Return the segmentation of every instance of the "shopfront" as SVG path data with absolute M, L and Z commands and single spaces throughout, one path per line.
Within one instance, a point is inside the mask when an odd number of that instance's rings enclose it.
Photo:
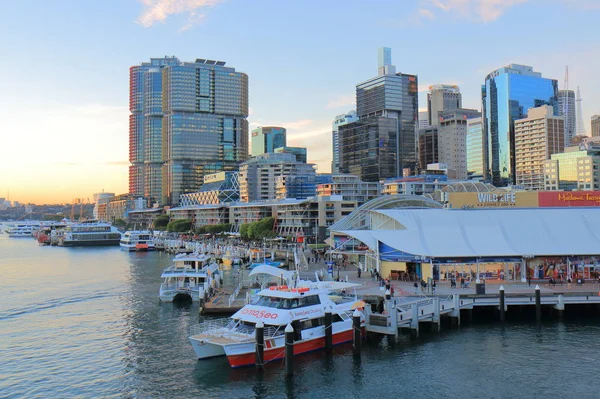
M 446 281 L 452 278 L 456 280 L 464 279 L 466 281 L 472 281 L 477 280 L 478 275 L 480 280 L 501 281 L 522 281 L 522 262 L 520 258 L 498 258 L 492 259 L 478 258 L 465 258 L 461 259 L 434 260 L 434 278 L 442 281 Z
M 567 256 L 563 257 L 537 257 L 527 260 L 527 277 L 534 279 L 546 279 L 553 278 L 557 281 L 570 279 L 575 280 L 580 278 L 587 279 L 597 279 L 600 274 L 600 257 L 586 256 Z

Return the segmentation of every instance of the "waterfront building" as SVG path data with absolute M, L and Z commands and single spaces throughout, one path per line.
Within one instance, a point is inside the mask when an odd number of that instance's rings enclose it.
M 578 146 L 565 148 L 564 153 L 551 154 L 551 159 L 544 162 L 544 190 L 559 190 L 570 191 L 579 190 L 583 191 L 588 190 L 596 190 L 600 189 L 600 143 L 588 142 Z
M 455 85 L 438 84 L 436 85 L 429 86 L 429 91 L 427 95 L 428 121 L 429 126 L 438 126 L 440 121 L 439 116 L 440 112 L 448 110 L 462 108 L 462 96 L 459 87 Z
M 117 219 L 127 220 L 130 211 L 136 210 L 147 209 L 146 205 L 147 201 L 145 198 L 136 196 L 131 194 L 121 194 L 123 195 L 114 196 L 105 203 L 105 209 L 101 211 L 102 207 L 99 207 L 99 218 L 101 214 L 104 219 L 100 219 L 98 220 L 114 223 Z
M 522 186 L 527 190 L 544 190 L 544 163 L 553 154 L 563 152 L 565 147 L 564 120 L 562 116 L 554 116 L 554 111 L 552 106 L 545 105 L 540 107 L 528 109 L 527 118 L 515 120 L 515 151 L 516 167 L 515 172 L 517 185 Z
M 482 117 L 467 119 L 466 153 L 467 175 L 467 179 L 481 180 L 485 178 L 484 171 L 485 173 L 484 166 L 485 165 L 484 158 L 485 156 L 484 151 Z
M 495 186 L 504 186 L 515 183 L 514 130 L 514 120 L 525 118 L 528 109 L 546 104 L 554 107 L 554 113 L 558 111 L 557 102 L 558 92 L 556 80 L 543 78 L 541 73 L 533 71 L 533 67 L 515 64 L 511 64 L 492 72 L 486 76 L 485 83 L 482 87 L 483 118 L 484 134 L 487 155 L 485 159 L 487 174 Z
M 198 192 L 183 194 L 180 197 L 180 205 L 184 206 L 216 204 L 239 201 L 240 192 L 238 178 L 238 172 L 220 172 L 204 176 L 204 183 Z
M 163 214 L 164 212 L 163 208 L 149 208 L 147 209 L 142 209 L 132 210 L 128 212 L 128 224 L 134 226 L 134 229 L 152 229 L 154 221 L 157 217 Z
M 430 171 L 425 173 L 417 175 L 385 180 L 383 184 L 382 194 L 389 195 L 395 195 L 399 194 L 408 195 L 419 195 L 432 194 L 437 190 L 441 190 L 454 181 L 448 179 L 448 176 L 441 171 L 436 171 L 436 173 Z
M 565 147 L 571 146 L 571 140 L 576 134 L 576 111 L 575 92 L 572 90 L 559 90 L 557 100 L 558 106 L 557 115 L 564 117 L 564 127 Z
M 255 156 L 266 153 L 271 153 L 275 152 L 275 149 L 281 147 L 285 147 L 287 143 L 286 138 L 286 129 L 282 127 L 270 126 L 259 127 L 252 130 L 251 135 L 251 155 Z
M 275 199 L 279 200 L 289 198 L 294 198 L 299 199 L 308 198 L 316 195 L 317 179 L 317 175 L 312 173 L 306 174 L 297 174 L 294 173 L 290 174 L 276 176 L 275 187 L 276 195 Z
M 396 73 L 395 66 L 389 64 L 379 65 L 378 76 L 358 84 L 356 90 L 358 121 L 339 126 L 339 148 L 340 172 L 354 174 L 364 181 L 373 182 L 392 177 L 401 176 L 407 171 L 414 171 L 417 165 L 416 142 L 416 130 L 418 118 L 418 80 L 416 75 Z M 388 50 L 390 57 L 382 56 L 381 60 L 391 60 L 391 54 Z
M 595 115 L 591 117 L 591 137 L 600 137 L 600 115 Z
M 229 223 L 229 207 L 225 204 L 207 204 L 203 205 L 189 205 L 170 208 L 167 212 L 171 220 L 179 220 L 177 219 L 191 220 L 194 229 L 198 228 L 202 226 L 210 225 L 225 224 Z
M 248 78 L 246 74 L 238 72 L 233 68 L 225 66 L 225 62 L 202 59 L 196 59 L 195 62 L 182 62 L 162 68 L 162 110 L 164 114 L 162 122 L 162 154 L 163 158 L 162 203 L 173 205 L 177 205 L 181 194 L 197 192 L 204 182 L 204 175 L 225 171 L 235 171 L 248 156 Z
M 360 180 L 358 176 L 347 174 L 332 174 L 328 175 L 317 175 L 317 177 L 323 176 L 324 181 L 317 185 L 317 195 L 320 197 L 341 196 L 344 201 L 356 202 L 359 206 L 368 201 L 381 195 L 381 184 L 378 182 L 364 182 Z
M 467 119 L 480 117 L 481 115 L 478 111 L 469 109 L 450 109 L 452 110 L 439 111 L 438 114 L 439 123 L 438 128 L 438 162 L 447 164 L 448 168 L 456 171 L 456 178 L 463 180 L 467 180 L 467 150 L 466 146 L 467 136 Z
M 277 177 L 282 176 L 294 175 L 299 176 L 303 175 L 312 176 L 316 174 L 314 164 L 301 163 L 297 161 L 295 155 L 287 153 L 265 153 L 257 156 L 245 162 L 240 166 L 239 173 L 240 199 L 243 202 L 247 202 L 273 200 L 277 198 Z
M 439 163 L 438 150 L 438 126 L 429 126 L 418 131 L 418 144 L 419 166 L 419 170 L 426 170 L 428 164 Z
M 99 206 L 102 204 L 106 204 L 109 200 L 115 196 L 115 193 L 108 193 L 102 192 L 100 193 L 94 193 L 93 196 L 94 205 L 93 212 L 93 218 L 97 220 L 102 220 L 100 219 L 99 218 Z
M 298 162 L 303 163 L 307 163 L 307 148 L 303 147 L 293 147 L 285 146 L 283 147 L 275 148 L 274 153 L 289 153 L 295 155 L 297 163 Z
M 149 62 L 144 62 L 129 69 L 129 160 L 131 164 L 129 168 L 129 193 L 148 197 L 152 203 L 162 201 L 162 167 L 164 160 L 162 154 L 162 119 L 164 115 L 162 105 L 162 68 L 178 65 L 180 61 L 175 57 L 167 57 L 161 58 L 151 58 Z
M 333 152 L 332 163 L 332 167 L 331 169 L 332 173 L 340 173 L 340 166 L 339 161 L 340 157 L 339 134 L 339 127 L 357 121 L 358 117 L 356 110 L 351 110 L 344 114 L 337 115 L 334 120 L 332 124 L 332 146 Z
M 429 127 L 428 112 L 429 111 L 419 111 L 418 114 L 418 129 L 424 129 L 428 127 Z

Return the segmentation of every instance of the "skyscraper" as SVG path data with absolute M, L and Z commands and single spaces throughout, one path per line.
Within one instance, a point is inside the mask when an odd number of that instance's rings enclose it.
M 286 139 L 286 129 L 282 127 L 270 126 L 259 127 L 251 131 L 251 155 L 256 156 L 265 153 L 273 153 L 276 148 L 285 147 L 287 142 Z
M 331 169 L 332 173 L 339 173 L 340 169 L 339 160 L 340 156 L 339 151 L 339 127 L 346 124 L 354 122 L 358 120 L 357 114 L 355 110 L 351 110 L 345 114 L 337 115 L 332 125 L 332 151 L 333 149 L 332 165 Z
M 225 66 L 225 62 L 201 59 L 191 62 L 181 62 L 173 56 L 155 60 L 130 68 L 130 162 L 130 192 L 136 194 L 146 194 L 158 203 L 176 205 L 181 194 L 196 191 L 201 187 L 205 174 L 234 170 L 248 157 L 248 76 Z
M 357 110 L 359 120 L 339 127 L 340 161 L 340 172 L 356 174 L 364 181 L 378 181 L 386 178 L 402 176 L 405 170 L 414 171 L 417 165 L 416 142 L 418 115 L 418 83 L 416 75 L 396 73 L 395 68 L 391 63 L 391 51 L 390 53 L 389 64 L 385 64 L 379 68 L 379 75 L 356 86 Z
M 457 179 L 467 180 L 467 148 L 466 144 L 467 138 L 467 123 L 468 119 L 480 117 L 481 115 L 479 111 L 470 109 L 453 109 L 444 111 L 438 113 L 439 124 L 438 129 L 438 161 L 447 165 L 449 169 L 455 170 Z
M 439 113 L 446 110 L 457 109 L 462 108 L 462 96 L 459 87 L 455 85 L 438 84 L 436 85 L 429 86 L 429 92 L 427 95 L 428 117 L 428 122 L 430 126 L 439 126 Z
M 571 139 L 576 135 L 576 116 L 575 93 L 573 90 L 558 90 L 558 110 L 557 114 L 564 117 L 565 135 L 565 145 L 566 147 L 570 146 Z
M 556 80 L 543 78 L 540 72 L 533 72 L 533 67 L 515 64 L 511 64 L 489 73 L 482 88 L 482 96 L 485 146 L 487 154 L 486 159 L 487 178 L 491 178 L 494 185 L 501 186 L 515 183 L 514 128 L 514 120 L 526 117 L 528 108 L 538 107 L 545 104 L 553 106 L 556 114 L 558 109 L 557 102 L 558 92 Z
M 564 125 L 563 117 L 555 116 L 552 106 L 545 105 L 535 108 L 529 108 L 527 118 L 515 120 L 515 153 L 516 165 L 515 172 L 517 184 L 522 186 L 529 190 L 539 190 L 544 189 L 544 164 L 553 154 L 563 152 L 565 148 Z
M 467 179 L 481 180 L 484 176 L 484 155 L 483 136 L 482 117 L 467 119 L 466 155 L 467 169 Z
M 593 115 L 591 118 L 591 136 L 594 137 L 600 137 L 600 115 Z

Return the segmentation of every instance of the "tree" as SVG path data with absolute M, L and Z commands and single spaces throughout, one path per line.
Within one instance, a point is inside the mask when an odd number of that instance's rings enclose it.
M 153 228 L 157 230 L 165 230 L 169 222 L 169 216 L 167 215 L 160 215 L 154 220 L 153 224 Z
M 272 238 L 276 236 L 276 234 L 273 230 L 274 222 L 274 217 L 268 217 L 258 221 L 245 224 L 241 225 L 240 230 L 240 238 L 248 240 L 260 240 L 264 238 Z
M 190 230 L 192 226 L 192 220 L 186 219 L 177 219 L 179 220 L 174 220 L 168 223 L 167 227 L 167 231 L 170 232 L 185 232 L 190 231 Z
M 112 224 L 117 227 L 125 227 L 127 226 L 127 222 L 125 220 L 121 219 L 116 219 Z

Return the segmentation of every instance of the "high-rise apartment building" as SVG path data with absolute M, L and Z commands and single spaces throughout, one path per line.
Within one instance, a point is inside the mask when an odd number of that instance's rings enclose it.
M 439 120 L 438 131 L 438 162 L 446 164 L 449 169 L 455 170 L 456 176 L 459 180 L 466 180 L 468 175 L 467 170 L 467 123 L 468 119 L 481 117 L 481 113 L 476 110 L 468 109 L 453 109 L 444 111 L 438 113 Z
M 480 180 L 484 178 L 484 155 L 483 134 L 482 117 L 476 117 L 478 118 L 467 119 L 466 153 L 467 175 L 468 179 Z
M 578 146 L 566 147 L 564 152 L 551 155 L 551 159 L 544 162 L 544 186 L 545 190 L 553 190 L 572 191 L 576 190 L 585 191 L 600 190 L 600 144 L 592 142 L 588 142 Z
M 198 191 L 203 184 L 205 175 L 219 172 L 236 170 L 248 157 L 248 76 L 225 66 L 225 62 L 202 59 L 198 59 L 194 62 L 184 62 L 162 69 L 163 148 L 163 203 L 174 205 L 178 203 L 180 194 Z
M 256 156 L 265 153 L 273 153 L 277 147 L 285 147 L 287 142 L 286 139 L 286 129 L 282 127 L 270 126 L 265 127 L 259 127 L 251 131 L 251 155 Z
M 439 113 L 443 111 L 462 108 L 462 98 L 459 87 L 455 85 L 438 84 L 436 85 L 429 86 L 429 93 L 427 94 L 428 110 L 428 122 L 430 126 L 439 126 Z
M 600 137 L 600 115 L 595 115 L 591 117 L 591 137 Z
M 427 165 L 437 163 L 439 162 L 438 149 L 438 127 L 429 126 L 425 128 L 419 129 L 418 138 L 418 144 L 419 166 L 420 171 L 423 171 L 427 169 Z
M 357 110 L 359 120 L 339 127 L 340 165 L 340 172 L 354 174 L 364 181 L 378 181 L 391 177 L 402 176 L 405 170 L 414 171 L 417 165 L 416 141 L 418 114 L 418 81 L 416 75 L 396 73 L 395 68 L 391 63 L 391 53 L 389 63 L 379 67 L 379 75 L 356 86 Z
M 131 164 L 129 168 L 129 193 L 147 197 L 151 203 L 162 202 L 162 166 L 164 162 L 162 151 L 162 120 L 163 116 L 162 101 L 162 68 L 178 65 L 180 61 L 175 57 L 165 57 L 163 58 L 151 58 L 149 62 L 145 62 L 131 67 L 129 71 L 130 75 L 129 120 L 129 160 Z
M 558 100 L 557 98 L 558 106 L 557 115 L 564 117 L 565 133 L 565 147 L 571 146 L 571 139 L 576 135 L 576 113 L 575 92 L 572 90 L 558 90 Z
M 503 186 L 515 183 L 514 128 L 514 121 L 526 117 L 528 109 L 546 104 L 554 107 L 557 115 L 557 106 L 558 88 L 556 80 L 543 78 L 541 73 L 532 71 L 534 67 L 514 64 L 510 64 L 488 74 L 482 87 L 482 92 L 484 135 L 486 151 L 486 176 L 491 179 L 493 184 L 497 186 Z
M 515 151 L 516 167 L 515 172 L 517 185 L 523 186 L 527 190 L 544 190 L 544 164 L 553 154 L 563 152 L 565 147 L 564 126 L 564 120 L 562 116 L 554 116 L 554 111 L 552 106 L 546 105 L 529 109 L 527 118 L 515 120 Z
M 339 151 L 339 127 L 356 121 L 358 120 L 358 116 L 355 110 L 351 110 L 345 114 L 337 115 L 332 125 L 332 148 L 333 150 L 332 165 L 331 169 L 332 173 L 339 173 L 340 168 L 339 161 L 340 156 Z

